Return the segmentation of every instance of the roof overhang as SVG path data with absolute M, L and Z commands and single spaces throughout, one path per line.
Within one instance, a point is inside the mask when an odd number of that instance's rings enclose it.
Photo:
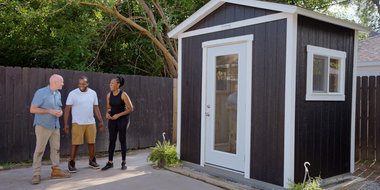
M 371 30 L 371 28 L 367 27 L 351 22 L 333 17 L 329 16 L 299 7 L 292 5 L 283 4 L 263 1 L 253 0 L 212 0 L 205 5 L 188 18 L 175 28 L 171 31 L 168 34 L 170 38 L 178 38 L 181 33 L 183 33 L 191 27 L 211 13 L 225 3 L 237 4 L 245 6 L 254 7 L 270 10 L 286 13 L 303 15 L 314 19 L 326 22 L 345 27 L 355 30 L 357 30 L 362 33 L 369 33 Z

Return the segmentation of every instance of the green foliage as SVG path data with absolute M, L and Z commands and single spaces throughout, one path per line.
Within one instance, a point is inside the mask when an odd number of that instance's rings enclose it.
M 98 8 L 80 4 L 82 2 L 94 3 L 105 6 L 112 10 L 116 0 L 105 1 L 99 0 L 76 0 L 72 1 L 60 0 L 34 0 L 30 1 L 22 0 L 0 0 L 0 65 L 9 66 L 33 67 L 63 69 L 139 75 L 159 76 L 168 77 L 168 69 L 161 51 L 145 36 L 139 31 L 123 22 L 118 18 Z M 118 6 L 118 11 L 124 16 L 133 20 L 138 24 L 147 29 L 154 35 L 165 34 L 187 18 L 205 4 L 209 0 L 179 0 L 145 1 L 152 12 L 157 24 L 153 25 L 141 5 L 137 0 L 129 0 Z M 164 19 L 155 7 L 157 1 L 163 9 Z M 176 42 L 172 39 L 174 51 L 177 47 Z M 167 28 L 164 18 L 168 21 L 169 24 Z M 169 41 L 165 37 L 164 42 Z
M 364 26 L 371 27 L 375 31 L 380 32 L 380 12 L 379 8 L 380 6 L 376 6 L 376 1 L 378 4 L 379 0 L 265 0 L 267 1 L 295 5 L 302 7 L 335 17 L 341 19 L 346 20 L 360 24 Z M 349 7 L 355 9 L 355 16 L 358 18 L 353 18 L 351 14 L 348 13 L 346 9 Z M 338 9 L 333 11 L 329 9 L 331 7 L 335 5 L 340 7 Z
M 266 0 L 264 1 L 268 1 L 280 3 L 295 5 L 308 9 L 320 12 L 325 12 L 331 6 L 336 4 L 347 5 L 348 3 L 348 1 L 338 0 Z
M 103 5 L 112 10 L 115 3 L 120 1 L 112 0 L 107 1 L 99 0 L 75 0 L 71 1 L 63 0 L 0 0 L 0 65 L 9 66 L 32 67 L 63 69 L 137 75 L 161 76 L 166 77 L 170 76 L 163 54 L 151 40 L 139 31 L 99 8 L 80 4 L 80 2 L 85 2 Z M 178 47 L 175 40 L 167 38 L 167 33 L 186 19 L 210 0 L 177 0 L 145 1 L 151 12 L 157 24 L 153 24 L 140 3 L 136 0 L 129 0 L 119 5 L 117 9 L 120 13 L 146 29 L 154 36 L 163 36 L 162 40 L 165 44 L 172 43 L 172 49 L 166 46 L 168 50 L 176 51 Z M 357 8 L 356 13 L 360 19 L 359 23 L 379 31 L 379 17 L 376 12 L 377 8 L 371 0 L 353 0 L 349 2 L 341 0 L 266 0 L 274 2 L 296 5 L 327 14 L 350 20 L 344 15 L 328 12 L 329 7 L 337 3 L 342 6 L 352 5 Z M 163 18 L 157 8 L 162 6 Z M 362 34 L 359 39 L 366 38 Z
M 159 166 L 163 158 L 165 161 L 166 168 L 167 167 L 171 165 L 176 165 L 180 164 L 180 161 L 177 156 L 177 149 L 175 145 L 171 145 L 169 140 L 168 142 L 164 142 L 163 144 L 159 141 L 157 142 L 155 147 L 152 147 L 153 151 L 148 155 L 147 160 L 152 162 L 156 165 Z
M 290 188 L 288 189 L 293 190 L 322 190 L 324 189 L 320 188 L 320 183 L 322 179 L 319 177 L 314 178 L 316 179 L 312 179 L 305 182 L 305 184 L 299 183 L 296 184 L 292 181 L 290 181 L 286 184 L 288 184 Z
M 69 4 L 65 1 L 60 1 L 31 1 L 30 3 L 25 1 L 12 1 L 5 3 L 0 8 L 0 20 L 4 21 L 0 26 L 0 63 L 2 65 L 8 66 L 37 67 L 92 71 L 85 68 L 94 57 L 95 51 L 92 47 L 96 47 L 101 39 L 97 38 L 99 29 L 107 24 L 96 18 L 94 9 L 76 4 Z M 92 67 L 93 71 L 98 71 L 100 68 Z

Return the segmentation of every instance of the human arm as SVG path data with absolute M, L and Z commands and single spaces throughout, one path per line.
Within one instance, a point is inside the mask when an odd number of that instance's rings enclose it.
M 55 116 L 58 117 L 62 116 L 62 110 L 60 109 L 61 110 L 49 109 L 44 109 L 32 104 L 30 108 L 30 113 L 39 114 L 50 114 Z
M 232 106 L 227 105 L 224 107 L 228 110 L 235 110 L 236 112 L 237 108 L 236 107 L 232 107 Z
M 108 93 L 107 96 L 107 106 L 106 115 L 106 119 L 111 119 L 110 113 L 111 109 L 111 107 L 109 103 L 110 97 L 110 93 Z
M 123 92 L 121 99 L 123 100 L 127 108 L 128 109 L 120 113 L 113 115 L 111 119 L 114 120 L 115 120 L 120 117 L 126 115 L 130 114 L 134 109 L 131 101 L 128 95 L 126 94 L 128 93 Z
M 65 109 L 64 118 L 64 132 L 67 134 L 69 134 L 69 128 L 68 121 L 70 112 L 72 105 L 66 105 Z
M 99 131 L 103 131 L 104 130 L 104 126 L 102 118 L 100 112 L 99 107 L 98 105 L 94 105 L 93 107 L 95 114 L 97 117 L 99 121 L 99 127 L 100 125 Z
M 230 105 L 233 105 L 233 98 L 232 93 L 227 99 L 226 103 L 225 104 L 225 108 L 228 110 L 236 111 L 237 109 L 237 108 Z

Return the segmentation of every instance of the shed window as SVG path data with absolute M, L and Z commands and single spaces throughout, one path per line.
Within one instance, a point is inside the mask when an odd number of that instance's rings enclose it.
M 344 101 L 345 99 L 344 89 L 345 75 L 345 64 L 346 52 L 335 50 L 319 47 L 308 45 L 307 48 L 308 55 L 307 58 L 307 86 L 306 101 Z

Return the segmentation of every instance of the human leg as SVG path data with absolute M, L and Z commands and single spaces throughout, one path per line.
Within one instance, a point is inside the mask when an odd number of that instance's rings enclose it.
M 88 147 L 90 156 L 90 160 L 92 160 L 94 158 L 95 154 L 95 150 L 94 146 L 96 137 L 97 130 L 96 129 L 96 124 L 85 125 L 85 134 L 86 140 L 88 144 Z
M 55 129 L 51 135 L 49 139 L 50 148 L 51 148 L 50 154 L 50 158 L 52 162 L 52 167 L 57 167 L 59 168 L 60 149 L 60 129 Z
M 49 139 L 51 150 L 50 158 L 52 162 L 52 169 L 51 178 L 55 179 L 58 178 L 67 178 L 71 177 L 71 175 L 66 173 L 64 173 L 60 170 L 59 166 L 60 150 L 60 129 L 55 129 L 51 135 Z
M 100 168 L 96 161 L 95 154 L 95 147 L 96 131 L 96 124 L 90 124 L 88 125 L 83 125 L 83 126 L 85 129 L 84 135 L 88 144 L 89 154 L 90 155 L 89 162 L 90 167 L 94 168 L 95 169 L 100 169 Z
M 109 120 L 109 127 L 108 125 L 109 131 L 109 162 L 110 160 L 112 164 L 113 158 L 115 147 L 115 145 L 117 137 L 118 129 L 117 120 Z
M 72 145 L 71 148 L 71 154 L 70 159 L 74 161 L 76 156 L 77 150 L 79 146 L 80 145 Z
M 76 173 L 77 171 L 77 170 L 75 166 L 75 159 L 77 150 L 79 145 L 72 145 L 71 148 L 71 152 L 70 161 L 68 163 L 68 171 L 71 173 Z
M 126 155 L 127 149 L 126 136 L 127 130 L 129 127 L 130 122 L 129 119 L 129 115 L 128 115 L 118 119 L 120 119 L 120 120 L 118 124 L 119 132 L 119 140 L 121 145 L 122 159 L 121 168 L 122 170 L 126 170 L 127 169 L 126 162 Z
M 32 184 L 38 184 L 40 181 L 41 165 L 42 157 L 44 153 L 46 146 L 47 143 L 49 139 L 49 137 L 52 131 L 50 131 L 47 129 L 46 129 L 39 125 L 36 125 L 35 128 L 36 142 L 36 146 L 33 158 L 33 175 Z
M 119 139 L 121 145 L 122 159 L 124 162 L 126 159 L 126 153 L 127 149 L 126 138 L 127 128 L 128 128 L 130 123 L 129 119 L 129 115 L 122 117 L 118 119 L 120 121 L 118 121 Z
M 232 153 L 236 153 L 236 131 L 237 121 L 230 118 L 229 121 L 229 143 L 228 141 L 229 147 L 229 152 Z
M 109 134 L 109 150 L 108 148 L 109 156 L 109 160 L 106 165 L 101 169 L 102 171 L 106 170 L 110 168 L 113 168 L 113 158 L 115 147 L 116 140 L 118 131 L 117 127 L 117 123 L 116 120 L 109 120 L 108 126 Z
M 88 144 L 89 153 L 90 159 L 91 161 L 95 156 L 95 148 L 94 144 Z
M 100 169 L 100 167 L 97 163 L 96 161 L 95 152 L 94 144 L 88 144 L 89 151 L 90 153 L 89 166 L 95 169 Z
M 85 129 L 83 126 L 76 123 L 72 123 L 72 128 L 71 132 L 72 140 L 71 152 L 70 159 L 68 163 L 68 171 L 71 173 L 76 173 L 77 171 L 76 167 L 75 166 L 75 159 L 78 147 L 83 144 L 83 137 L 85 130 Z

